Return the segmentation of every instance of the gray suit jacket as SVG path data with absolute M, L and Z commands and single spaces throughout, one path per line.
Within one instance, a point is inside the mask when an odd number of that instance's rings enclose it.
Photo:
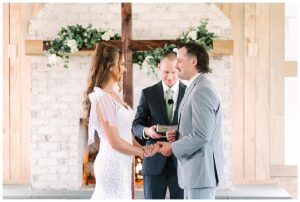
M 179 186 L 184 189 L 210 187 L 216 187 L 223 177 L 224 158 L 223 155 L 223 141 L 221 129 L 221 113 L 220 100 L 212 83 L 207 79 L 207 74 L 203 73 L 198 76 L 186 90 L 186 91 L 179 108 L 179 139 L 172 143 L 172 150 L 178 161 L 178 176 Z

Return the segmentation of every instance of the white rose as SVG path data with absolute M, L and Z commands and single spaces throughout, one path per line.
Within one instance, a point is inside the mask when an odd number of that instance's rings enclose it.
M 71 47 L 70 48 L 71 53 L 78 51 L 78 46 L 77 48 L 78 45 L 76 40 L 72 39 L 67 41 L 67 46 Z
M 173 52 L 178 53 L 178 49 L 176 47 L 175 49 L 174 47 Z
M 110 40 L 110 36 L 109 36 L 108 32 L 106 32 L 101 36 L 102 40 L 106 41 Z
M 151 58 L 152 60 L 153 58 L 153 56 L 146 56 L 144 61 L 145 61 L 149 62 Z
M 107 32 L 110 37 L 115 37 L 113 36 L 117 33 L 113 30 L 108 30 Z
M 151 67 L 148 61 L 145 60 L 147 59 L 145 59 L 142 64 L 142 70 L 146 73 L 148 73 L 150 68 L 151 68 Z
M 48 55 L 48 60 L 50 64 L 56 63 L 57 59 L 57 56 L 54 54 L 50 54 L 52 55 Z
M 196 30 L 192 30 L 188 33 L 187 37 L 193 39 L 191 40 L 196 40 L 197 38 L 197 34 Z

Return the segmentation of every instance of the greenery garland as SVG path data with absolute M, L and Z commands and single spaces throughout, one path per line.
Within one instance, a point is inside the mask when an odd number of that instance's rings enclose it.
M 141 69 L 145 70 L 148 74 L 152 73 L 156 73 L 157 65 L 160 61 L 161 58 L 163 54 L 167 52 L 172 51 L 176 52 L 177 50 L 176 45 L 174 44 L 166 44 L 162 47 L 158 48 L 151 48 L 147 50 L 143 51 L 134 51 L 133 54 L 133 63 L 135 63 L 139 65 Z M 212 49 L 213 47 L 213 39 L 217 37 L 216 36 L 213 32 L 209 32 L 207 29 L 208 21 L 206 20 L 201 20 L 199 26 L 195 28 L 190 28 L 187 32 L 183 32 L 176 40 L 180 43 L 193 42 L 201 44 L 208 50 Z
M 65 28 L 63 27 L 57 34 L 59 37 L 49 42 L 46 46 L 49 47 L 45 52 L 45 53 L 48 58 L 48 62 L 47 66 L 51 67 L 52 66 L 57 63 L 58 57 L 64 59 L 64 67 L 67 68 L 69 60 L 69 54 L 77 51 L 82 48 L 92 48 L 97 42 L 101 41 L 116 40 L 120 39 L 120 35 L 113 30 L 108 30 L 98 29 L 92 28 L 92 25 L 90 24 L 86 27 L 77 24 L 77 25 L 68 26 Z
M 98 29 L 92 28 L 91 24 L 86 27 L 86 28 L 78 24 L 74 26 L 69 26 L 61 28 L 58 34 L 59 37 L 51 41 L 45 45 L 49 48 L 44 52 L 48 58 L 48 62 L 47 66 L 51 67 L 52 66 L 57 63 L 57 58 L 62 58 L 64 61 L 64 67 L 67 68 L 69 60 L 69 54 L 77 51 L 82 48 L 92 48 L 98 41 L 118 40 L 120 39 L 120 35 L 112 30 L 108 30 Z M 151 48 L 147 50 L 143 51 L 133 51 L 133 62 L 139 65 L 141 69 L 145 70 L 148 74 L 152 73 L 156 73 L 157 64 L 158 64 L 163 54 L 170 51 L 177 51 L 177 44 L 166 44 L 162 47 L 156 48 Z M 207 27 L 208 21 L 203 19 L 198 27 L 190 28 L 187 32 L 183 32 L 176 40 L 180 43 L 191 42 L 195 42 L 201 44 L 208 50 L 212 49 L 213 45 L 213 40 L 217 36 L 212 32 L 208 32 Z

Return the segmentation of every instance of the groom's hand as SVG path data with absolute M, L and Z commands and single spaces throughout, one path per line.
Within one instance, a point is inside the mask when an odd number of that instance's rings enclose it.
M 156 139 L 161 138 L 161 135 L 155 132 L 157 131 L 155 131 L 156 125 L 154 125 L 150 127 L 146 127 L 144 133 L 145 131 L 145 133 L 147 136 L 153 138 L 151 139 Z
M 159 151 L 161 154 L 167 157 L 172 155 L 173 152 L 172 151 L 171 143 L 167 142 L 161 142 L 159 141 L 157 142 L 161 147 Z
M 173 142 L 176 141 L 176 130 L 168 130 L 166 133 L 166 137 L 169 142 Z

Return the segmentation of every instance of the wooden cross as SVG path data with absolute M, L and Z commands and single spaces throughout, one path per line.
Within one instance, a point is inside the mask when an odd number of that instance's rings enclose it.
M 133 87 L 132 82 L 133 78 L 132 69 L 133 65 L 132 64 L 132 50 L 145 50 L 149 48 L 155 48 L 162 47 L 166 44 L 176 44 L 177 40 L 132 40 L 132 3 L 121 3 L 122 28 L 122 42 L 121 44 L 111 41 L 112 45 L 115 45 L 122 49 L 125 57 L 125 65 L 127 69 L 123 78 L 123 97 L 126 102 L 133 108 Z M 214 48 L 219 46 L 219 51 L 214 51 L 214 55 L 223 54 L 228 54 L 228 55 L 232 54 L 233 46 L 233 40 L 221 40 L 213 42 Z

